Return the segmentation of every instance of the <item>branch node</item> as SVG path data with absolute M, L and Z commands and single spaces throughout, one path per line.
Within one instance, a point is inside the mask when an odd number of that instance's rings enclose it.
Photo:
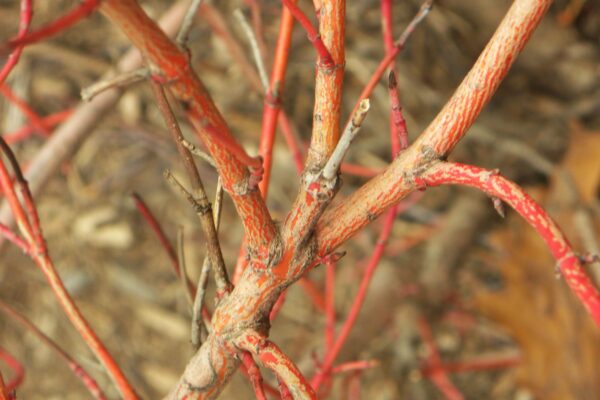
M 165 179 L 178 191 L 182 194 L 191 205 L 196 213 L 201 216 L 212 212 L 212 208 L 210 202 L 202 203 L 197 200 L 193 196 L 173 175 L 169 170 L 165 170 L 164 175 Z

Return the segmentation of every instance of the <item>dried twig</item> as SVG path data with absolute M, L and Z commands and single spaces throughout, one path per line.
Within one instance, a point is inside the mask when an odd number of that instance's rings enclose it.
M 267 91 L 269 87 L 269 82 L 267 74 L 257 40 L 251 27 L 250 26 L 243 13 L 240 9 L 236 9 L 234 12 L 235 17 L 242 28 L 249 42 L 252 52 L 254 59 L 264 90 Z
M 178 45 L 182 46 L 186 46 L 189 39 L 189 34 L 193 26 L 193 22 L 197 14 L 199 8 L 203 1 L 204 0 L 193 0 L 183 20 L 182 25 L 176 37 L 176 41 Z
M 83 101 L 89 101 L 99 94 L 111 88 L 120 88 L 131 85 L 135 83 L 140 82 L 150 77 L 151 72 L 148 68 L 144 67 L 125 72 L 114 77 L 102 80 L 87 87 L 81 90 L 81 97 Z
M 348 125 L 346 127 L 334 151 L 323 169 L 323 177 L 326 179 L 333 179 L 338 172 L 339 167 L 350 145 L 358 132 L 367 113 L 370 107 L 370 103 L 368 99 L 362 100 L 360 106 Z

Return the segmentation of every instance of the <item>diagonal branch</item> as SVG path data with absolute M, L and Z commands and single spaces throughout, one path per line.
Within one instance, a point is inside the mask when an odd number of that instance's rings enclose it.
M 334 66 L 318 65 L 315 82 L 315 104 L 313 114 L 313 123 L 310 148 L 308 153 L 307 168 L 322 167 L 329 158 L 337 143 L 340 133 L 340 120 L 345 59 L 345 0 L 324 0 L 320 11 L 319 32 L 325 45 L 329 51 L 334 62 Z
M 245 152 L 232 135 L 225 121 L 213 102 L 204 86 L 190 65 L 188 55 L 171 41 L 145 13 L 135 0 L 105 0 L 100 7 L 101 11 L 117 26 L 122 29 L 132 42 L 161 74 L 164 81 L 170 84 L 170 89 L 175 97 L 181 102 L 189 118 L 214 159 L 219 173 L 223 180 L 223 186 L 230 194 L 243 223 L 250 248 L 254 254 L 269 259 L 269 244 L 277 235 L 277 231 L 259 191 L 253 189 L 250 172 L 244 162 L 240 161 L 240 154 Z
M 436 186 L 446 184 L 458 184 L 478 188 L 494 198 L 498 198 L 505 202 L 513 208 L 537 231 L 548 247 L 557 262 L 557 267 L 573 292 L 584 305 L 596 323 L 600 328 L 600 293 L 591 281 L 583 268 L 579 257 L 574 253 L 570 244 L 560 229 L 544 209 L 523 191 L 519 186 L 495 172 L 472 166 L 455 163 L 436 163 L 421 176 L 427 186 Z
M 516 57 L 530 37 L 552 0 L 515 0 L 490 41 L 473 67 L 447 104 L 414 144 L 407 149 L 383 172 L 372 179 L 343 201 L 325 211 L 316 228 L 319 245 L 319 254 L 324 255 L 332 251 L 393 204 L 397 202 L 420 185 L 418 177 L 431 162 L 439 159 L 452 150 L 454 146 L 464 135 L 484 106 L 492 96 L 505 76 Z

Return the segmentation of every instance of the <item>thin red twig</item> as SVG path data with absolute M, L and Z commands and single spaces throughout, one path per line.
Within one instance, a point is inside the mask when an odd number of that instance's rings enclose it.
M 5 141 L 9 144 L 13 144 L 23 140 L 27 138 L 34 132 L 40 131 L 31 123 L 30 123 L 12 132 L 5 134 L 4 137 Z M 72 109 L 68 109 L 42 117 L 41 120 L 42 125 L 48 130 L 52 130 L 55 126 L 61 123 L 67 119 L 71 116 L 74 110 Z
M 32 0 L 21 0 L 19 30 L 16 38 L 20 38 L 24 37 L 29 29 L 33 13 L 32 6 Z M 10 54 L 5 64 L 0 71 L 0 85 L 2 85 L 12 70 L 18 62 L 24 46 L 17 46 Z
M 326 69 L 334 68 L 335 63 L 329 51 L 323 42 L 315 27 L 312 24 L 308 18 L 300 8 L 291 0 L 282 0 L 286 8 L 289 9 L 292 14 L 301 25 L 306 32 L 309 39 L 315 48 L 319 57 L 319 64 Z
M 8 42 L 8 46 L 12 49 L 30 44 L 50 37 L 68 28 L 77 22 L 90 14 L 97 8 L 100 3 L 100 0 L 84 0 L 80 5 L 61 17 L 49 24 L 26 35 L 20 36 L 13 39 Z
M 600 327 L 600 293 L 586 273 L 581 264 L 579 257 L 574 253 L 570 244 L 562 232 L 546 211 L 522 190 L 518 185 L 503 177 L 496 171 L 490 171 L 478 167 L 455 163 L 448 163 L 440 162 L 430 168 L 422 177 L 425 184 L 432 186 L 448 184 L 456 184 L 469 186 L 477 188 L 492 196 L 505 202 L 518 212 L 538 233 L 546 243 L 557 263 L 557 267 L 573 292 L 580 300 L 592 317 L 598 327 Z
M 362 305 L 366 296 L 369 285 L 374 272 L 384 252 L 386 243 L 394 223 L 396 215 L 396 205 L 390 209 L 386 215 L 382 229 L 368 265 L 366 267 L 358 289 L 345 322 L 340 331 L 333 346 L 327 351 L 323 362 L 319 370 L 313 378 L 311 382 L 312 387 L 316 390 L 318 389 L 330 372 L 332 366 L 347 338 L 357 318 Z
M 22 238 L 18 236 L 19 235 L 10 229 L 10 228 L 3 224 L 0 224 L 0 234 L 21 249 L 25 254 L 29 254 L 30 250 L 29 246 Z
M 418 322 L 418 326 L 423 342 L 426 347 L 428 354 L 427 364 L 431 369 L 429 377 L 436 386 L 448 400 L 462 400 L 464 397 L 461 392 L 457 389 L 448 377 L 445 370 L 441 366 L 441 359 L 429 325 L 424 318 L 419 318 Z
M 105 367 L 124 398 L 129 399 L 138 399 L 137 395 L 120 368 L 83 316 L 65 287 L 49 255 L 45 240 L 42 235 L 37 211 L 32 197 L 14 154 L 4 140 L 0 136 L 0 148 L 11 165 L 15 178 L 14 182 L 10 176 L 4 163 L 0 161 L 0 187 L 7 199 L 23 236 L 29 248 L 28 253 L 44 274 L 58 301 L 65 313 L 88 346 Z M 22 200 L 22 205 L 19 194 Z
M 240 358 L 249 376 L 250 381 L 257 399 L 258 400 L 266 400 L 265 390 L 263 384 L 263 379 L 259 369 L 253 359 L 251 355 L 247 352 L 244 351 L 240 353 Z
M 25 371 L 21 363 L 5 350 L 4 348 L 0 347 L 0 359 L 13 371 L 13 375 L 10 381 L 5 384 L 5 389 L 8 394 L 13 391 L 20 386 L 23 381 L 25 377 Z M 10 394 L 8 397 L 11 398 Z
M 39 338 L 41 342 L 54 351 L 68 366 L 77 378 L 81 380 L 92 396 L 96 399 L 101 400 L 105 399 L 105 397 L 97 383 L 86 370 L 71 357 L 55 342 L 46 335 L 25 317 L 9 306 L 0 299 L 0 311 L 24 327 L 28 331 L 32 333 Z
M 379 366 L 380 364 L 378 360 L 363 360 L 359 361 L 355 361 L 343 363 L 335 366 L 331 368 L 331 373 L 334 374 L 363 370 L 370 369 Z
M 166 253 L 173 269 L 177 277 L 181 279 L 181 271 L 176 251 L 167 237 L 159 222 L 140 195 L 134 192 L 132 193 L 132 197 L 138 210 L 143 218 L 148 224 L 158 239 L 162 247 Z M 187 289 L 189 294 L 193 297 L 196 292 L 196 288 L 193 282 L 187 278 Z
M 0 92 L 6 99 L 12 103 L 30 120 L 32 125 L 41 133 L 46 136 L 48 136 L 52 133 L 50 131 L 43 122 L 41 117 L 24 101 L 17 96 L 7 85 L 0 84 Z
M 335 337 L 335 333 L 336 315 L 334 298 L 335 292 L 335 275 L 336 263 L 329 257 L 325 263 L 325 349 L 327 350 L 333 348 Z

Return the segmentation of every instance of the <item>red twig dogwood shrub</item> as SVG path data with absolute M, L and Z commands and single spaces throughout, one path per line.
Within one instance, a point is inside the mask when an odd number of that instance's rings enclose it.
M 159 107 L 179 152 L 189 180 L 189 188 L 167 173 L 167 178 L 188 199 L 196 212 L 208 241 L 206 261 L 198 285 L 188 281 L 185 269 L 144 203 L 137 197 L 137 205 L 166 247 L 174 267 L 183 280 L 194 310 L 193 344 L 198 348 L 167 398 L 176 399 L 216 399 L 235 371 L 242 368 L 259 399 L 272 395 L 296 399 L 315 399 L 335 371 L 372 368 L 372 361 L 333 365 L 356 319 L 372 275 L 381 256 L 401 200 L 408 197 L 415 202 L 425 188 L 443 185 L 463 185 L 477 188 L 491 197 L 499 209 L 504 202 L 521 214 L 546 242 L 567 285 L 600 327 L 600 294 L 582 267 L 582 261 L 548 214 L 514 183 L 494 171 L 445 161 L 495 92 L 550 5 L 551 0 L 515 0 L 482 53 L 452 97 L 414 143 L 409 143 L 393 71 L 389 76 L 392 163 L 349 196 L 332 205 L 340 184 L 340 168 L 354 168 L 341 163 L 370 108 L 369 96 L 386 71 L 394 69 L 394 61 L 418 23 L 430 12 L 433 1 L 426 1 L 397 41 L 391 36 L 391 0 L 380 1 L 386 54 L 361 94 L 347 123 L 340 119 L 345 60 L 346 0 L 314 0 L 315 14 L 309 16 L 292 0 L 282 0 L 280 26 L 269 78 L 265 72 L 256 85 L 265 95 L 258 157 L 249 156 L 234 136 L 203 83 L 200 74 L 192 68 L 186 42 L 186 28 L 173 40 L 144 12 L 137 0 L 86 1 L 50 25 L 28 33 L 32 2 L 24 1 L 20 34 L 4 44 L 4 51 L 13 53 L 0 75 L 0 85 L 24 46 L 66 29 L 92 11 L 100 12 L 125 34 L 142 55 L 146 66 L 135 74 L 115 78 L 111 84 L 117 85 L 136 79 L 149 79 Z M 0 163 L 0 185 L 17 222 L 18 232 L 5 225 L 0 227 L 3 236 L 21 248 L 41 268 L 73 324 L 112 378 L 124 399 L 136 399 L 137 393 L 79 311 L 55 271 L 42 232 L 34 202 L 20 167 L 7 144 L 1 141 L 6 163 Z M 282 304 L 286 288 L 300 280 L 326 318 L 325 353 L 314 375 L 310 380 L 269 337 L 270 326 Z M 281 105 L 293 26 L 297 20 L 315 48 L 315 93 L 311 140 L 304 163 Z M 219 175 L 222 188 L 232 200 L 245 230 L 244 245 L 231 279 L 216 236 L 219 222 L 218 201 L 211 207 L 192 156 L 198 150 L 184 140 L 168 101 L 177 101 L 206 149 Z M 386 213 L 384 225 L 346 322 L 336 335 L 333 302 L 333 269 L 340 256 L 335 250 L 382 213 Z M 275 224 L 265 203 L 272 165 L 274 137 L 278 124 L 286 136 L 300 172 L 300 189 L 281 226 Z M 302 277 L 318 264 L 326 264 L 325 298 Z M 216 306 L 211 315 L 201 306 L 209 269 L 216 281 Z M 277 390 L 263 382 L 257 364 L 273 371 L 279 382 Z M 255 53 L 259 66 L 264 42 L 256 28 Z M 260 24 L 258 2 L 249 0 L 255 26 Z M 461 398 L 455 388 L 447 388 L 448 397 Z M 32 117 L 42 131 L 48 122 Z M 200 2 L 194 1 L 190 10 L 193 17 Z M 4 399 L 13 396 L 4 388 Z M 211 15 L 208 6 L 199 10 Z

